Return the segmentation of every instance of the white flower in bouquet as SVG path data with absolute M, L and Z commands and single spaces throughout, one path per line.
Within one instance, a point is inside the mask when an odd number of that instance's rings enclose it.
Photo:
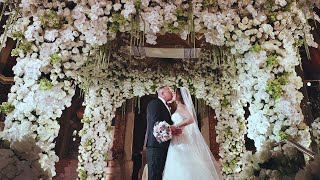
M 250 178 L 250 179 L 254 178 L 254 168 L 253 168 L 249 166 L 244 166 L 242 171 L 241 174 L 240 178 L 243 179 Z
M 228 78 L 222 79 L 221 88 L 213 93 L 214 85 L 193 84 L 197 88 L 204 88 L 196 91 L 196 97 L 205 97 L 214 108 L 219 119 L 218 126 L 218 137 L 221 142 L 220 152 L 223 156 L 223 163 L 228 163 L 238 158 L 244 150 L 241 137 L 246 132 L 245 122 L 241 108 L 245 104 L 250 103 L 250 113 L 254 115 L 261 110 L 262 120 L 255 121 L 258 117 L 251 119 L 249 124 L 248 134 L 257 135 L 256 141 L 260 143 L 269 138 L 271 132 L 277 135 L 283 125 L 295 127 L 303 118 L 300 108 L 297 108 L 303 96 L 298 91 L 302 81 L 294 80 L 295 75 L 290 76 L 288 83 L 282 87 L 285 96 L 275 103 L 271 96 L 266 93 L 266 82 L 274 77 L 272 73 L 294 72 L 293 66 L 298 65 L 299 59 L 295 56 L 294 40 L 305 35 L 308 44 L 314 45 L 313 39 L 310 33 L 310 27 L 300 25 L 306 23 L 310 13 L 298 8 L 293 2 L 288 12 L 282 12 L 280 8 L 288 5 L 286 0 L 276 0 L 273 9 L 279 11 L 273 26 L 270 26 L 270 17 L 265 15 L 264 8 L 265 3 L 258 1 L 253 6 L 252 2 L 244 1 L 219 1 L 217 7 L 204 7 L 202 0 L 192 1 L 196 32 L 205 33 L 206 42 L 217 45 L 226 45 L 231 47 L 233 54 L 239 54 L 246 53 L 258 39 L 266 54 L 274 51 L 282 58 L 277 58 L 280 67 L 270 70 L 264 66 L 266 59 L 266 55 L 256 55 L 260 53 L 245 56 L 244 60 L 237 62 L 236 68 L 239 79 L 232 80 Z M 27 17 L 18 18 L 19 26 L 14 27 L 13 32 L 21 32 L 26 35 L 27 39 L 34 41 L 39 47 L 33 46 L 34 59 L 39 58 L 44 64 L 33 69 L 24 62 L 18 65 L 15 71 L 15 79 L 17 87 L 13 87 L 9 98 L 16 108 L 8 117 L 12 122 L 13 118 L 23 121 L 39 121 L 30 113 L 35 109 L 40 117 L 39 133 L 49 132 L 53 136 L 37 135 L 37 139 L 55 138 L 57 131 L 57 126 L 51 121 L 61 115 L 63 108 L 70 105 L 71 97 L 74 93 L 72 81 L 66 81 L 58 82 L 59 79 L 70 78 L 77 78 L 77 70 L 86 60 L 86 54 L 95 46 L 104 44 L 116 36 L 115 32 L 107 32 L 111 29 L 107 25 L 110 18 L 104 14 L 109 15 L 111 10 L 120 11 L 127 19 L 136 12 L 133 0 L 122 0 L 121 2 L 124 6 L 110 2 L 85 1 L 73 1 L 77 4 L 73 10 L 69 10 L 64 2 L 43 3 L 33 0 L 31 1 L 22 1 L 22 15 Z M 107 84 L 108 89 L 113 89 L 117 86 L 124 85 L 123 89 L 112 92 L 106 96 L 89 93 L 90 99 L 86 113 L 92 120 L 84 125 L 84 129 L 90 133 L 83 133 L 83 139 L 92 137 L 97 140 L 88 146 L 87 151 L 81 146 L 79 150 L 84 156 L 79 160 L 82 171 L 85 163 L 92 163 L 97 168 L 92 170 L 92 174 L 85 172 L 88 179 L 101 179 L 106 166 L 103 162 L 103 152 L 99 157 L 97 149 L 110 146 L 112 134 L 104 132 L 103 127 L 109 126 L 114 108 L 122 105 L 123 99 L 131 97 L 132 93 L 141 96 L 152 91 L 152 86 L 160 84 L 164 81 L 147 82 L 144 78 L 136 78 L 140 75 L 136 72 L 132 77 L 144 83 L 125 84 L 121 82 Z M 147 43 L 156 44 L 157 33 L 166 33 L 166 24 L 176 20 L 176 6 L 186 9 L 189 4 L 183 5 L 186 1 L 179 0 L 170 2 L 157 0 L 152 2 L 156 6 L 148 7 L 150 0 L 142 0 L 142 17 L 145 21 Z M 48 9 L 57 9 L 57 14 L 68 22 L 59 32 L 61 37 L 57 37 L 57 30 L 41 29 L 40 19 Z M 53 87 L 59 86 L 64 93 L 54 90 L 41 91 L 37 82 L 42 73 L 50 73 Z M 56 53 L 61 53 L 61 63 L 51 66 L 50 62 L 50 56 Z M 119 30 L 123 32 L 128 31 L 131 27 L 127 21 L 124 25 L 120 25 Z M 178 30 L 182 38 L 186 38 L 188 32 L 185 28 Z M 302 127 L 298 132 L 299 137 L 309 138 Z M 238 171 L 240 164 L 227 168 L 232 173 Z M 229 101 L 223 109 L 220 103 L 223 96 Z M 96 127 L 99 135 L 88 130 Z M 239 94 L 232 96 L 226 93 L 235 91 Z M 272 174 L 272 171 L 264 171 L 263 175 Z M 236 136 L 230 132 L 241 130 Z M 43 100 L 52 101 L 50 105 L 45 102 L 41 103 Z M 25 52 L 18 52 L 21 57 L 25 56 Z M 237 6 L 244 11 L 234 11 Z M 29 17 L 34 17 L 34 22 L 30 23 Z M 170 84 L 176 84 L 175 80 L 170 79 Z M 176 21 L 175 25 L 180 29 L 180 24 Z M 144 28 L 144 24 L 140 22 L 140 28 Z M 187 80 L 182 80 L 183 84 L 188 84 Z M 271 128 L 263 129 L 263 124 Z M 245 88 L 236 88 L 240 84 Z M 80 145 L 84 146 L 86 142 L 82 141 Z M 270 123 L 277 123 L 274 128 Z M 246 18 L 251 14 L 253 19 Z M 238 97 L 245 92 L 246 96 Z M 39 129 L 32 126 L 28 129 Z M 238 106 L 238 101 L 244 104 Z M 247 64 L 242 68 L 240 64 Z M 72 59 L 74 64 L 67 60 Z M 12 126 L 19 127 L 10 122 Z M 26 72 L 24 66 L 28 67 Z M 164 78 L 157 75 L 159 79 Z M 108 80 L 113 82 L 114 78 Z M 205 93 L 210 91 L 210 95 Z M 102 145 L 105 140 L 106 145 Z
M 235 46 L 231 49 L 231 53 L 233 54 L 237 54 L 236 53 L 242 54 L 250 49 L 251 45 L 250 44 L 250 40 L 246 38 L 236 38 L 239 39 L 235 42 Z
M 90 163 L 86 163 L 84 166 L 84 167 L 88 173 L 89 174 L 94 174 L 96 170 L 95 171 L 95 166 L 92 162 Z
M 61 112 L 60 109 L 64 109 L 64 105 L 67 104 L 65 103 L 71 101 L 71 97 L 66 95 L 66 94 L 61 88 L 61 86 L 54 86 L 52 89 L 48 90 L 42 90 L 40 89 L 35 92 L 35 101 L 37 105 L 37 107 L 36 111 L 38 115 L 41 115 L 50 117 L 54 114 L 58 113 L 59 116 Z
M 265 143 L 266 139 L 266 137 L 262 135 L 259 136 L 254 139 L 255 143 L 255 148 L 256 146 L 257 150 L 260 150 L 260 147 Z

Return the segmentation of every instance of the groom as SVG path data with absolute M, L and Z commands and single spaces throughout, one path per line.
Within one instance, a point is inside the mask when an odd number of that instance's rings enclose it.
M 167 104 L 167 102 L 172 100 L 173 95 L 168 86 L 164 86 L 158 89 L 158 98 L 152 101 L 148 104 L 147 111 L 147 145 L 146 143 L 147 149 L 147 154 L 148 176 L 148 180 L 162 180 L 162 175 L 164 168 L 166 160 L 168 148 L 170 144 L 170 140 L 162 143 L 159 143 L 156 139 L 153 134 L 153 128 L 156 122 L 166 121 L 170 126 L 173 135 L 178 135 L 181 133 L 181 129 L 176 129 L 173 125 L 173 123 L 171 119 L 171 115 L 170 110 Z

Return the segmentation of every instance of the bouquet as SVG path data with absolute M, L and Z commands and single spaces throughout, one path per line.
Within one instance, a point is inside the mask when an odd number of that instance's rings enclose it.
M 167 122 L 163 121 L 159 122 L 156 122 L 156 123 L 153 129 L 153 134 L 156 139 L 159 143 L 165 142 L 171 139 L 172 139 L 172 133 L 170 127 L 170 126 Z

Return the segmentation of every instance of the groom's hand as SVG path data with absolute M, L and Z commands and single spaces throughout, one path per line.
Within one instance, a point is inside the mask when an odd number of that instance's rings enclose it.
M 177 128 L 173 125 L 171 125 L 170 128 L 172 132 L 172 135 L 180 135 L 182 133 L 182 129 Z

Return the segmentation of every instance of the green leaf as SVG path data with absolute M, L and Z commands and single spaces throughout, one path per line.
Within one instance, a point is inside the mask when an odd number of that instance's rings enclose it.
M 55 64 L 61 61 L 61 59 L 58 53 L 55 53 L 50 56 L 51 62 L 51 64 Z
M 13 32 L 12 34 L 12 38 L 21 39 L 25 38 L 24 37 L 24 34 L 20 31 L 16 31 L 18 32 Z
M 20 49 L 16 48 L 12 50 L 11 53 L 12 56 L 19 56 L 19 50 Z
M 261 46 L 258 44 L 256 44 L 252 46 L 249 50 L 253 52 L 258 52 L 262 50 Z
M 79 176 L 81 180 L 86 180 L 87 179 L 87 175 L 86 171 L 82 170 L 79 170 Z
M 81 121 L 83 123 L 90 123 L 92 121 L 86 116 L 85 115 Z
M 134 3 L 134 5 L 136 9 L 140 9 L 142 3 L 141 0 L 136 0 Z
M 53 28 L 60 29 L 61 25 L 62 27 L 62 22 L 60 17 L 57 12 L 53 10 L 50 10 L 46 12 L 43 17 L 40 18 L 41 22 L 41 25 L 46 28 Z
M 3 102 L 1 106 L 0 107 L 0 111 L 6 114 L 7 114 L 13 111 L 15 107 L 10 103 L 8 102 Z
M 221 102 L 221 107 L 226 108 L 230 103 L 226 97 L 224 97 Z
M 209 7 L 214 7 L 218 5 L 218 4 L 217 0 L 204 0 L 203 2 L 203 6 L 208 8 Z
M 280 130 L 279 135 L 282 141 L 283 140 L 290 138 L 290 135 L 283 131 L 281 131 Z
M 108 153 L 106 153 L 103 155 L 106 162 L 108 159 Z
M 52 85 L 51 81 L 46 78 L 42 78 L 40 81 L 40 86 L 42 90 L 47 90 L 52 89 L 53 85 Z
M 268 67 L 272 67 L 278 65 L 277 57 L 278 56 L 274 54 L 272 55 L 271 55 L 267 57 L 267 61 L 266 62 Z

